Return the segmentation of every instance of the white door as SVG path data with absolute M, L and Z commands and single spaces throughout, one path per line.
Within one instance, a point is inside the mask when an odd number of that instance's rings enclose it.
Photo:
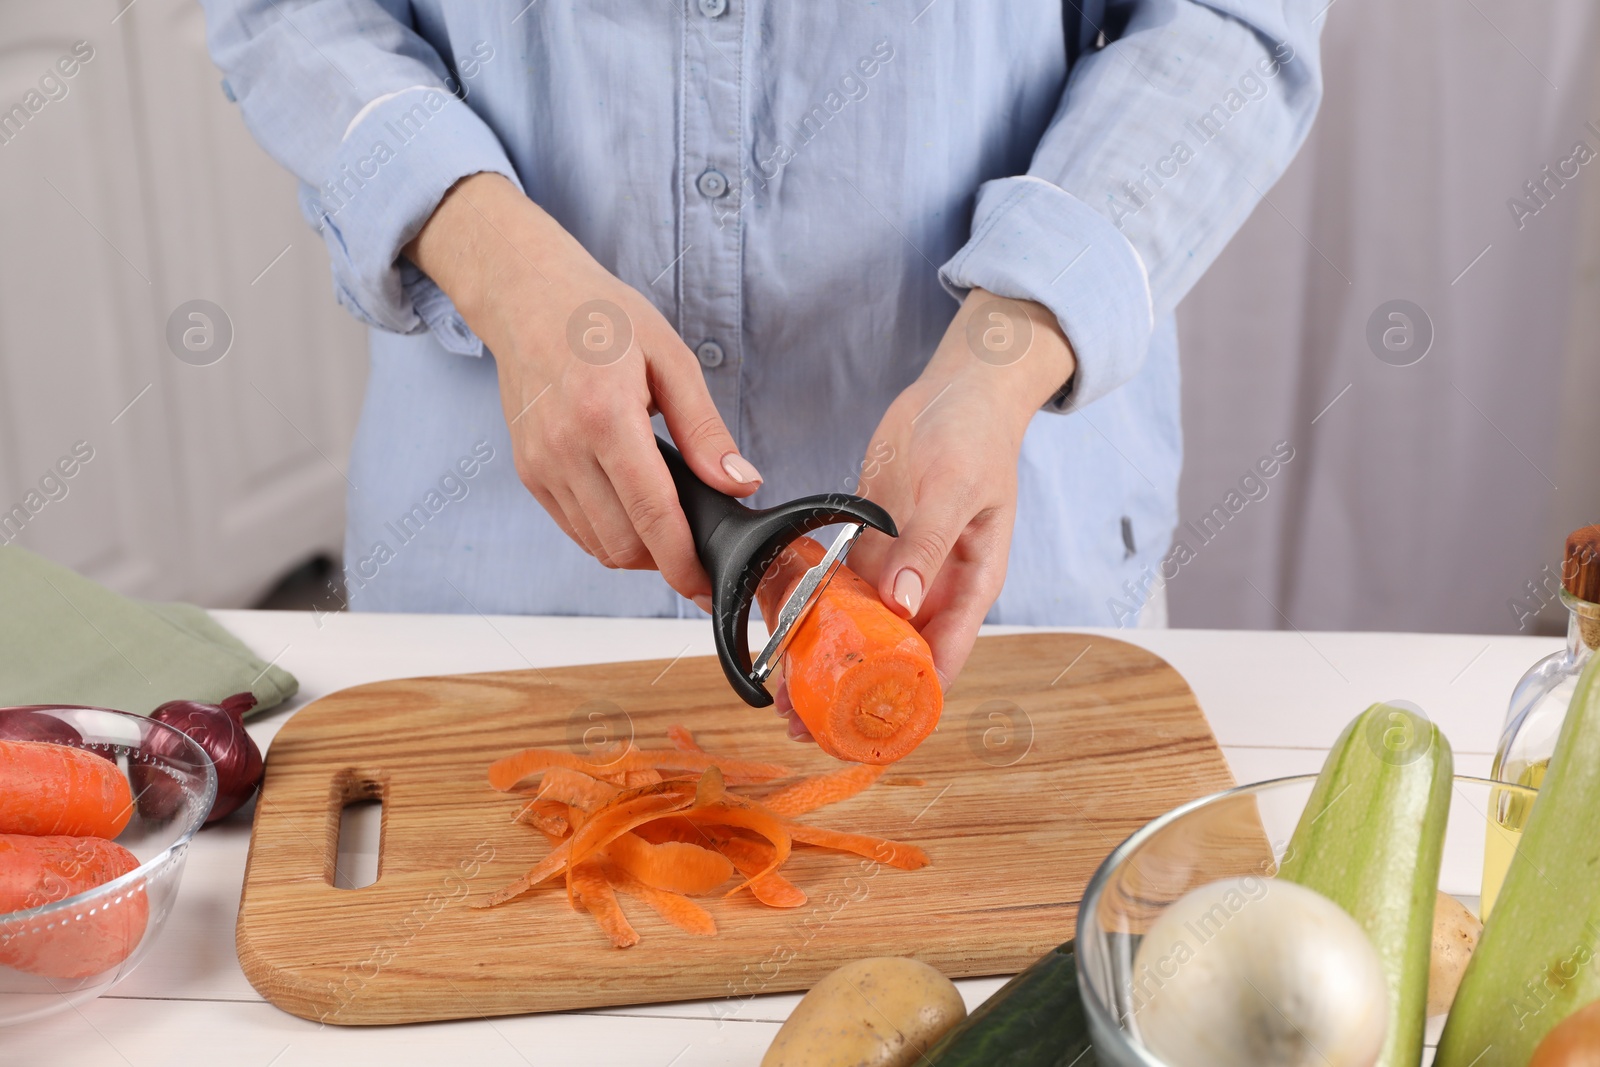
M 251 140 L 205 51 L 202 11 L 189 0 L 71 5 L 13 1 L 0 10 L 0 40 L 29 42 L 0 51 L 0 101 L 11 101 L 80 38 L 94 49 L 62 101 L 48 103 L 13 143 L 0 145 L 0 220 L 0 411 L 5 423 L 0 502 L 12 500 L 62 450 L 95 431 L 96 453 L 59 507 L 49 502 L 17 541 L 110 585 L 140 595 L 222 605 L 247 603 L 306 557 L 341 547 L 345 466 L 367 363 L 363 330 L 334 303 L 321 239 L 299 219 L 294 181 Z M 112 425 L 107 421 L 136 395 L 140 398 Z M 61 25 L 43 40 L 40 26 Z
M 187 535 L 176 501 L 166 429 L 177 414 L 173 396 L 158 384 L 172 359 L 158 349 L 154 255 L 140 201 L 144 193 L 127 59 L 109 4 L 13 2 L 0 5 L 0 541 L 25 546 L 128 592 L 165 596 Z

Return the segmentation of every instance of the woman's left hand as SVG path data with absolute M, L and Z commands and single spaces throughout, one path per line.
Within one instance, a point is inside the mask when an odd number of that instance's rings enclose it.
M 923 373 L 891 405 L 871 439 L 856 492 L 884 506 L 895 517 L 900 536 L 894 539 L 868 529 L 849 555 L 849 567 L 877 587 L 884 603 L 911 621 L 929 643 L 942 684 L 947 688 L 967 660 L 982 622 L 1004 583 L 1016 507 L 1018 461 L 1023 435 L 1034 413 L 1070 379 L 1076 367 L 1074 354 L 1053 313 L 1038 303 L 1001 298 L 979 288 L 969 293 Z M 792 709 L 782 686 L 775 697 L 781 714 Z M 803 725 L 790 714 L 791 735 L 804 739 Z

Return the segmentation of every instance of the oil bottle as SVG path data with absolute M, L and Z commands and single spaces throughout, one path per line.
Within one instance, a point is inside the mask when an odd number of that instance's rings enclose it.
M 1539 661 L 1524 675 L 1513 691 L 1506 720 L 1490 774 L 1494 780 L 1538 789 L 1542 782 L 1579 676 L 1600 643 L 1600 524 L 1574 531 L 1567 540 L 1562 570 L 1561 600 L 1570 612 L 1566 648 Z M 1522 791 L 1492 790 L 1483 875 L 1481 917 L 1486 920 L 1520 842 L 1523 826 L 1535 799 Z

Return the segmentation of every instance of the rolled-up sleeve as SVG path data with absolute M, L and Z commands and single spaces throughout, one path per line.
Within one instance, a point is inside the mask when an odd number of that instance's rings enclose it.
M 1186 0 L 1138 0 L 1112 12 L 1112 21 L 1126 20 L 1122 33 L 1075 63 L 1054 118 L 1037 146 L 1026 174 L 988 181 L 979 189 L 969 241 L 939 270 L 944 286 L 957 296 L 974 287 L 1043 304 L 1057 316 L 1076 353 L 1077 369 L 1069 386 L 1049 407 L 1066 412 L 1095 401 L 1130 379 L 1141 368 L 1156 320 L 1174 309 L 1287 166 L 1308 132 L 1321 96 L 1317 8 L 1299 0 L 1244 0 L 1207 4 Z
M 473 173 L 496 172 L 521 185 L 502 145 L 486 123 L 447 88 L 450 72 L 438 52 L 404 23 L 402 15 L 373 0 L 319 0 L 294 5 L 266 0 L 204 0 L 209 48 L 255 139 L 301 181 L 301 213 L 322 235 L 330 255 L 336 297 L 362 321 L 401 334 L 433 329 L 448 350 L 478 355 L 483 348 L 433 282 L 401 257 L 401 249 L 416 235 L 453 183 Z

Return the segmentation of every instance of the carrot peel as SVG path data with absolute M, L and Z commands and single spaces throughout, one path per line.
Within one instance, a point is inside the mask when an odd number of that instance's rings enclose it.
M 654 910 L 663 919 L 685 932 L 700 936 L 714 936 L 717 931 L 715 920 L 705 909 L 686 896 L 661 889 L 641 881 L 624 869 L 611 865 L 603 865 L 603 871 L 615 890 L 640 899 Z
M 662 890 L 682 894 L 695 894 L 708 892 L 724 882 L 733 874 L 734 867 L 730 860 L 720 853 L 693 843 L 673 841 L 652 843 L 633 833 L 624 833 L 608 844 L 606 850 L 614 864 L 646 884 Z
M 763 806 L 777 815 L 789 817 L 808 813 L 824 806 L 844 800 L 856 795 L 869 787 L 881 777 L 886 768 L 880 765 L 861 764 L 837 771 L 800 780 L 765 797 L 761 802 Z
M 639 942 L 639 935 L 628 921 L 617 900 L 611 884 L 595 861 L 586 861 L 575 866 L 572 870 L 576 898 L 594 917 L 616 948 L 627 948 Z
M 564 874 L 569 905 L 588 912 L 614 947 L 629 947 L 640 940 L 618 898 L 619 893 L 641 902 L 666 922 L 694 936 L 715 935 L 717 922 L 690 894 L 708 894 L 741 875 L 725 897 L 749 890 L 756 903 L 777 908 L 801 907 L 808 899 L 804 890 L 778 873 L 798 845 L 856 854 L 910 871 L 929 863 L 921 848 L 871 835 L 842 832 L 795 822 L 794 817 L 857 795 L 884 777 L 881 764 L 861 764 L 781 784 L 762 801 L 731 790 L 732 785 L 758 784 L 788 775 L 776 765 L 720 757 L 702 750 L 687 730 L 677 726 L 668 731 L 674 749 L 646 750 L 628 745 L 603 764 L 557 750 L 527 749 L 495 762 L 489 774 L 492 786 L 527 798 L 514 819 L 547 835 L 554 846 L 514 883 L 468 902 L 475 908 L 496 907 Z
M 788 776 L 788 770 L 779 765 L 715 756 L 700 752 L 681 752 L 674 750 L 647 751 L 631 750 L 603 763 L 590 762 L 572 753 L 553 749 L 533 748 L 502 758 L 490 766 L 489 783 L 500 791 L 514 791 L 529 777 L 559 766 L 596 777 L 647 769 L 661 770 L 672 769 L 701 772 L 716 764 L 726 776 L 758 780 L 772 780 Z

